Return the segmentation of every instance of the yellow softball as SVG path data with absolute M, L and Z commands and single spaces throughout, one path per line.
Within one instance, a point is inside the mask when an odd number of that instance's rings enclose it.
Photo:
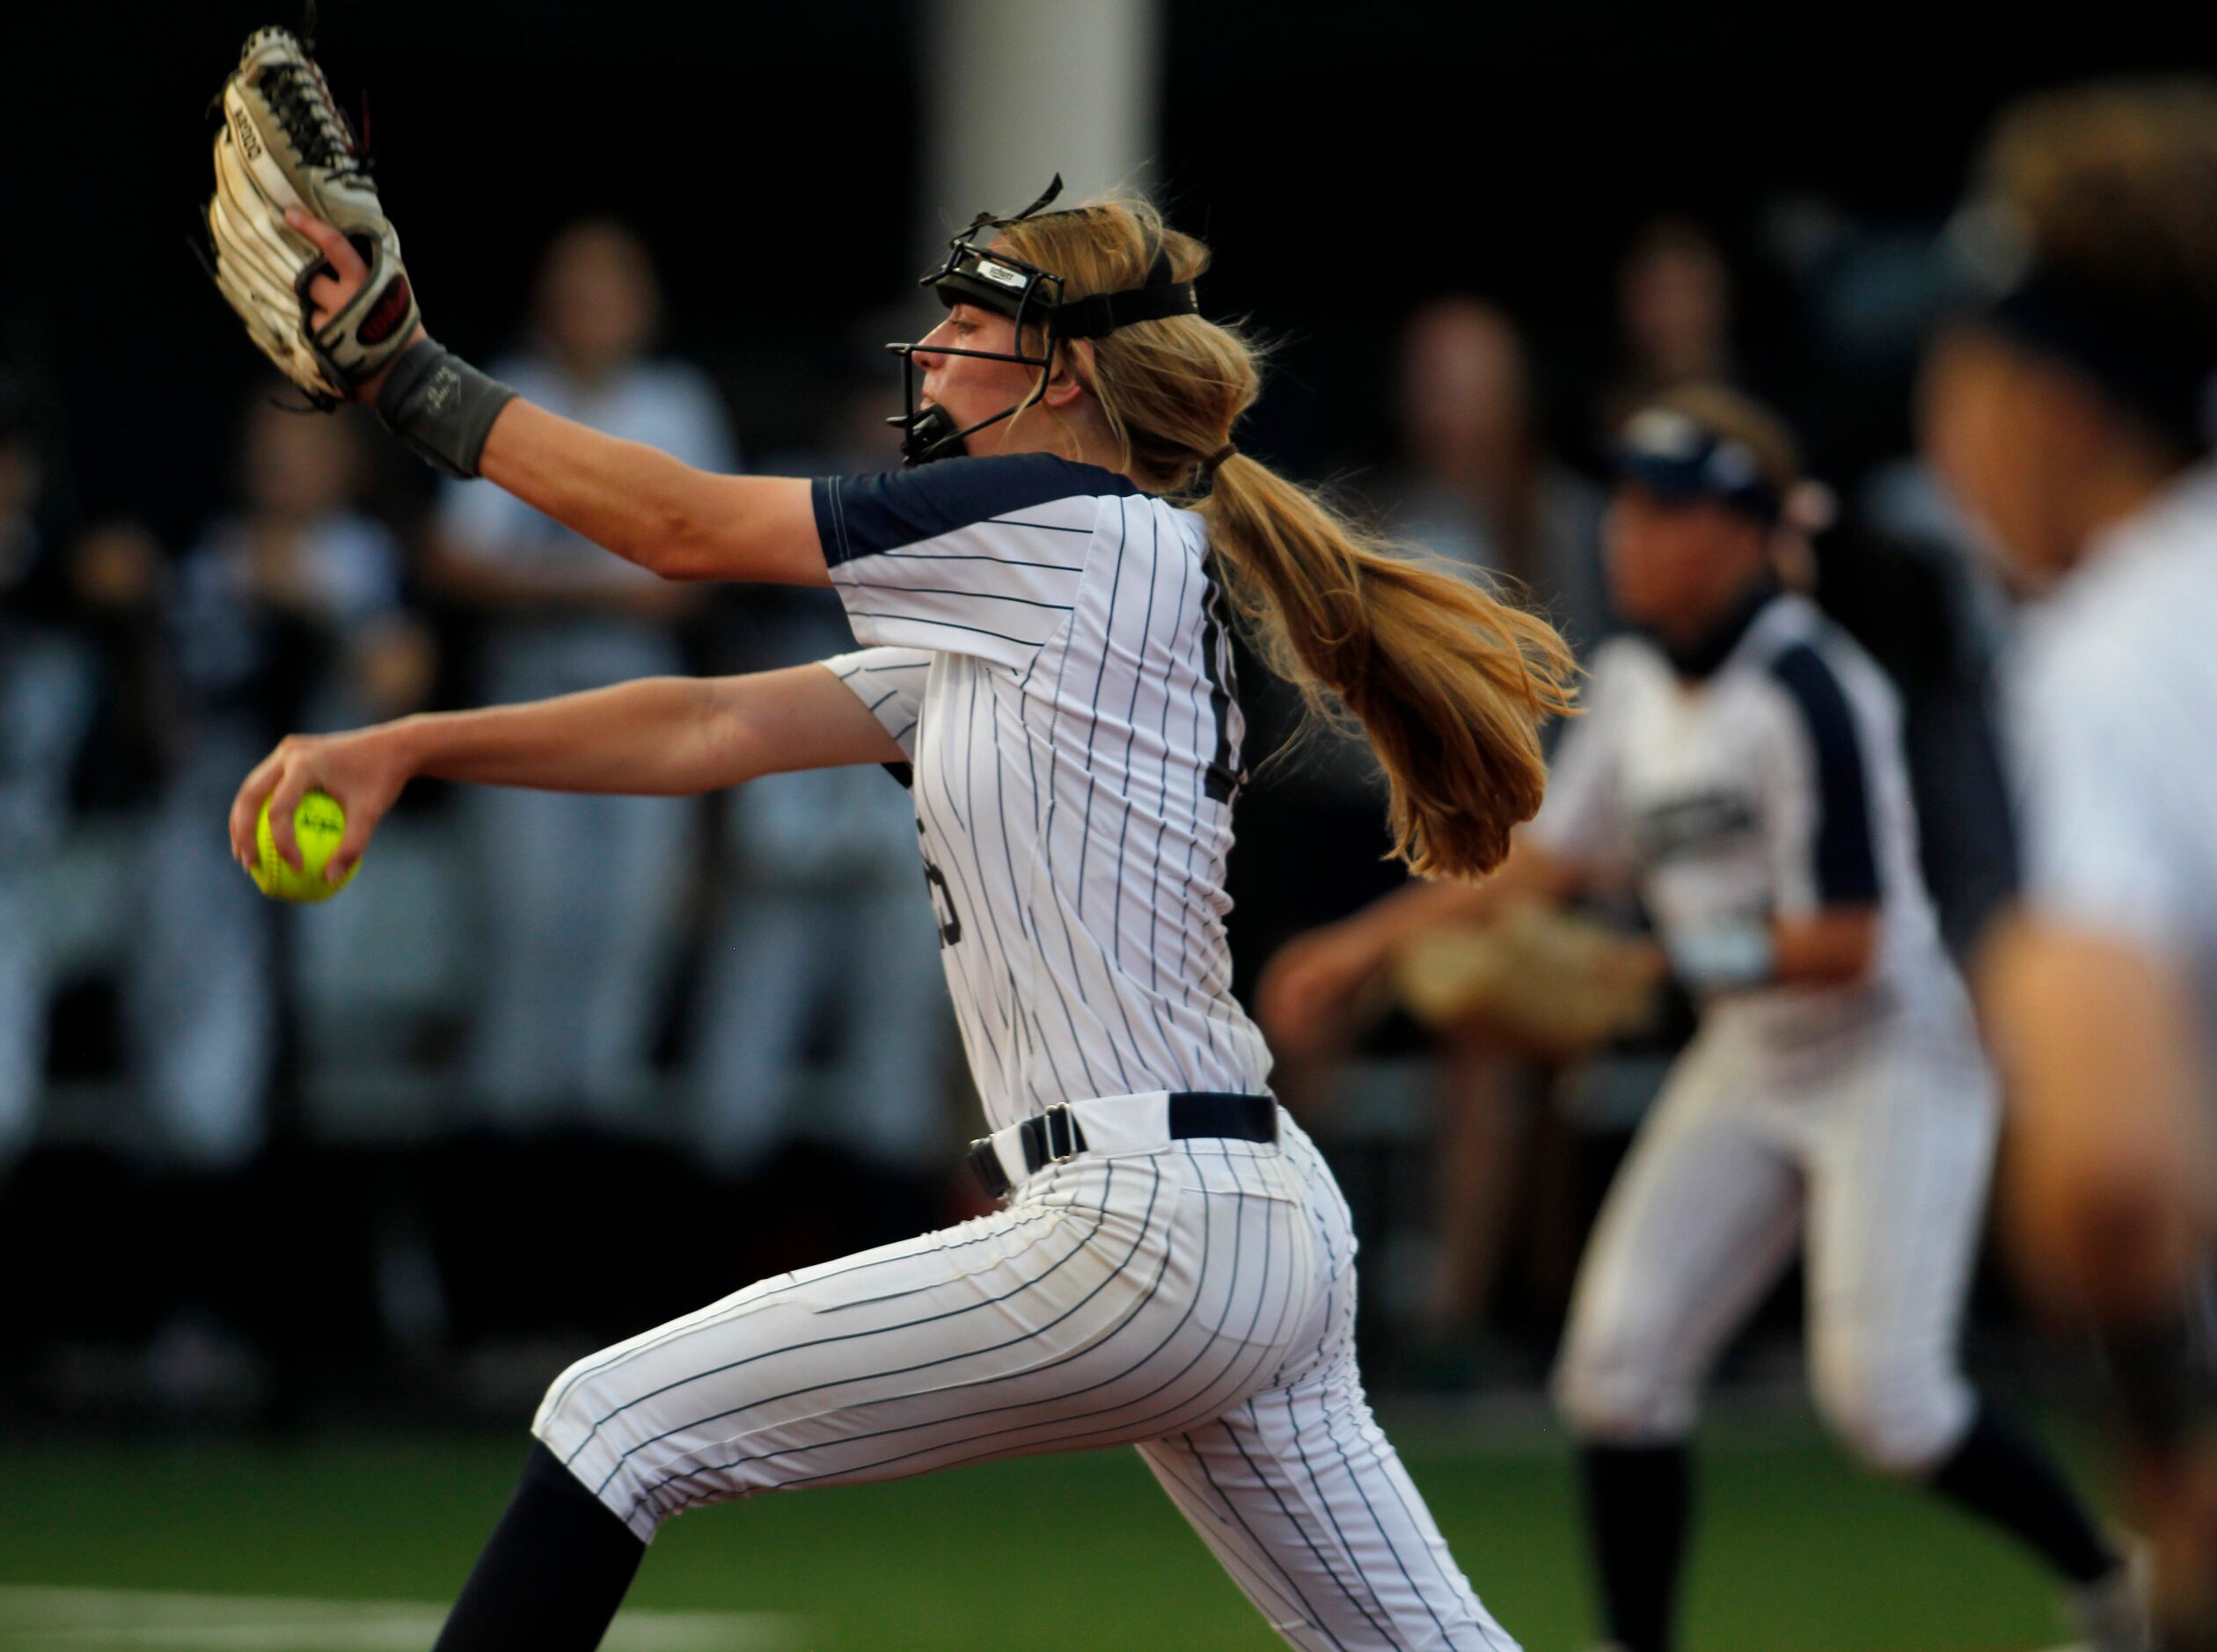
M 269 800 L 264 800 L 256 825 L 256 864 L 249 872 L 258 888 L 266 896 L 295 903 L 326 901 L 350 881 L 358 865 L 335 881 L 327 881 L 324 873 L 343 837 L 346 822 L 342 805 L 327 793 L 312 789 L 302 797 L 294 811 L 295 834 L 302 865 L 297 872 L 282 858 L 273 839 Z

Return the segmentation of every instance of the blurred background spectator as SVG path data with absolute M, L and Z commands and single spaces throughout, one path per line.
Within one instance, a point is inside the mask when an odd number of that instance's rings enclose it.
M 147 840 L 132 869 L 141 877 L 142 939 L 127 953 L 126 983 L 132 1059 L 171 1157 L 212 1175 L 241 1170 L 262 1147 L 283 1003 L 274 911 L 239 875 L 224 837 L 209 824 L 225 820 L 239 779 L 289 729 L 326 730 L 404 714 L 426 702 L 434 674 L 428 634 L 405 608 L 401 548 L 388 531 L 351 506 L 362 473 L 355 420 L 302 413 L 259 395 L 243 411 L 238 510 L 218 519 L 178 562 L 164 600 L 166 774 Z M 124 554 L 113 542 L 95 544 L 102 557 Z
M 638 1114 L 658 1012 L 671 977 L 673 917 L 699 809 L 683 800 L 574 796 L 482 788 L 466 797 L 487 925 L 482 990 L 469 1056 L 469 1082 L 488 1120 L 511 1130 L 560 1122 L 622 1131 Z M 428 581 L 442 597 L 482 621 L 469 698 L 486 704 L 537 699 L 682 668 L 676 624 L 698 597 L 617 559 L 485 482 L 447 484 L 432 523 Z M 659 323 L 660 291 L 648 253 L 633 232 L 611 220 L 585 220 L 560 229 L 541 259 L 530 301 L 530 340 L 523 353 L 493 362 L 488 370 L 547 409 L 711 470 L 735 471 L 738 460 L 717 393 L 695 366 L 647 356 Z
M 238 874 L 222 830 L 242 764 L 252 766 L 289 729 L 326 730 L 403 714 L 426 703 L 435 672 L 429 634 L 407 610 L 402 549 L 390 532 L 355 507 L 364 472 L 357 417 L 324 417 L 275 400 L 274 388 L 251 398 L 239 419 L 236 509 L 216 519 L 164 579 L 123 570 L 129 541 L 109 536 L 79 550 L 97 563 L 84 577 L 127 603 L 134 590 L 159 595 L 162 667 L 163 782 L 128 869 L 135 932 L 121 961 L 128 1071 L 154 1129 L 143 1146 L 166 1281 L 150 1362 L 167 1400 L 193 1404 L 199 1385 L 224 1384 L 245 1354 L 230 1338 L 245 1321 L 269 1337 L 269 1174 L 274 1079 L 294 998 L 278 915 Z M 314 917 L 346 924 L 350 914 L 334 908 Z
M 1631 413 L 1663 391 L 1692 383 L 1730 383 L 1741 376 L 1732 340 L 1732 282 L 1724 255 L 1710 234 L 1692 218 L 1667 216 L 1647 223 L 1634 236 L 1616 270 L 1616 296 L 1621 356 L 1615 377 L 1600 399 L 1597 435 L 1605 448 Z
M 94 687 L 91 662 L 58 624 L 55 568 L 40 510 L 52 432 L 41 428 L 30 385 L 0 369 L 0 1197 L 4 1197 L 5 1174 L 30 1137 L 44 1080 L 49 958 L 38 891 L 68 827 L 69 776 L 91 713 Z
M 1523 591 L 1583 654 L 1612 630 L 1600 558 L 1601 490 L 1549 451 L 1533 390 L 1528 350 L 1518 325 L 1499 308 L 1471 296 L 1437 300 L 1410 318 L 1401 340 L 1398 411 L 1404 457 L 1385 482 L 1385 519 L 1396 537 Z

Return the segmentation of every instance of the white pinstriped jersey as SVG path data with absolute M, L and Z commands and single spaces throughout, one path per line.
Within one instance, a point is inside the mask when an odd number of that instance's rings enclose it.
M 814 493 L 821 544 L 863 650 L 828 661 L 904 752 L 946 967 L 973 1071 L 992 1125 L 1004 1128 L 1058 1100 L 1093 1100 L 1087 1149 L 1017 1182 L 1001 1209 L 950 1229 L 763 1282 L 574 1365 L 550 1391 L 533 1427 L 576 1478 L 644 1541 L 679 1510 L 780 1488 L 880 1480 L 1016 1455 L 1131 1444 L 1278 1634 L 1306 1652 L 1430 1648 L 1515 1652 L 1475 1596 L 1366 1405 L 1355 1359 L 1355 1240 L 1345 1204 L 1314 1146 L 1281 1112 L 1274 1143 L 1179 1130 L 1169 1091 L 1262 1092 L 1268 1056 L 1229 991 L 1224 876 L 1242 733 L 1201 523 L 1110 472 L 1043 456 L 953 460 L 906 473 L 819 481 Z
M 1666 938 L 1839 905 L 1877 903 L 1883 917 L 1879 956 L 1866 980 L 1846 987 L 1778 987 L 1722 997 L 1709 1012 L 1746 1020 L 1772 1048 L 1807 1042 L 1884 1012 L 1907 1012 L 1969 1028 L 1967 1002 L 1942 945 L 1918 860 L 1914 815 L 1900 739 L 1899 698 L 1878 667 L 1804 598 L 1779 595 L 1760 608 L 1716 673 L 1700 683 L 1683 683 L 1657 647 L 1640 638 L 1618 638 L 1597 653 L 1584 718 L 1569 726 L 1554 762 L 1546 802 L 1530 830 L 1543 848 L 1635 874 L 1650 915 Z
M 944 962 L 971 1070 L 991 1126 L 1000 1128 L 1063 1100 L 1166 1089 L 1262 1092 L 1269 1064 L 1263 1040 L 1231 994 L 1224 882 L 1243 727 L 1230 682 L 1230 649 L 1200 521 L 1105 470 L 1038 454 L 951 460 L 911 471 L 817 481 L 813 496 L 823 550 L 862 651 L 829 661 L 909 755 L 926 879 L 940 919 Z
M 2055 921 L 2138 944 L 2186 969 L 2198 994 L 2213 1071 L 2217 1070 L 2217 461 L 2208 462 L 2108 534 L 2095 553 L 2030 619 L 2010 672 L 2012 747 L 2023 845 L 2024 903 Z

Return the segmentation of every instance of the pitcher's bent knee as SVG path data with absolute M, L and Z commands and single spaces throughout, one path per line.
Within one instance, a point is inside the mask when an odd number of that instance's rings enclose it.
M 1692 1429 L 1698 1407 L 1693 1385 L 1651 1370 L 1628 1344 L 1604 1338 L 1581 1339 L 1574 1334 L 1558 1362 L 1550 1383 L 1556 1411 L 1577 1438 L 1585 1441 L 1625 1444 L 1664 1444 L 1683 1438 Z
M 1937 1466 L 1958 1444 L 1972 1420 L 1976 1401 L 1967 1381 L 1953 1371 L 1913 1371 L 1877 1363 L 1846 1361 L 1818 1367 L 1814 1385 L 1818 1409 L 1828 1427 L 1856 1458 L 1877 1473 L 1905 1478 L 1921 1476 Z
M 620 1349 L 603 1349 L 572 1364 L 550 1385 L 535 1415 L 531 1432 L 581 1483 L 644 1542 L 651 1542 L 667 1512 L 648 1492 L 648 1484 L 638 1459 L 642 1442 L 611 1378 L 626 1368 Z

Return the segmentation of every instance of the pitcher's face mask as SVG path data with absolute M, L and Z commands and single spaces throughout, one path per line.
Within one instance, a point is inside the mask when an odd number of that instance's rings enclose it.
M 904 464 L 911 466 L 965 453 L 967 438 L 1033 406 L 1041 398 L 1059 360 L 1059 346 L 1065 340 L 1099 338 L 1132 323 L 1199 312 L 1193 282 L 1174 281 L 1167 253 L 1158 246 L 1143 286 L 1066 302 L 1064 276 L 975 242 L 980 233 L 1031 219 L 1056 200 L 1063 186 L 1058 174 L 1037 200 L 1011 217 L 982 213 L 952 239 L 943 265 L 920 280 L 947 307 L 969 303 L 1013 322 L 1013 349 L 1000 352 L 931 346 L 927 354 L 1012 362 L 1035 370 L 1037 376 L 1029 394 L 1006 409 L 961 428 L 944 406 L 923 400 L 916 354 L 922 343 L 892 343 L 886 347 L 904 363 L 904 412 L 887 421 L 901 430 Z M 1036 354 L 1027 348 L 1028 335 L 1037 340 Z

